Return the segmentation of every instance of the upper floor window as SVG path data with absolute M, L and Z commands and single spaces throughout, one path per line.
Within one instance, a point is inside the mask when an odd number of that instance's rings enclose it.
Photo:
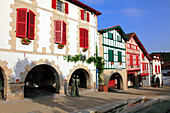
M 117 40 L 118 42 L 122 42 L 122 40 L 121 36 L 117 35 Z
M 89 22 L 90 22 L 90 16 L 89 12 L 85 12 L 84 10 L 81 10 L 81 19 L 86 21 Z
M 122 63 L 122 52 L 118 51 L 118 62 Z
M 30 10 L 29 11 L 25 8 L 18 8 L 17 10 L 17 14 L 16 29 L 16 36 L 19 37 L 25 38 L 34 39 L 35 29 L 35 13 Z
M 114 54 L 113 50 L 108 50 L 109 60 L 110 62 L 114 62 L 114 55 L 113 52 Z
M 62 2 L 58 0 L 57 1 L 57 10 L 62 11 L 63 11 L 63 2 Z
M 79 38 L 80 42 L 80 47 L 87 48 L 88 50 L 88 30 L 83 28 L 80 28 L 80 40 Z
M 60 20 L 55 20 L 55 22 L 54 29 L 55 27 L 54 32 L 54 42 L 60 44 L 66 45 L 66 40 L 67 42 L 66 37 L 66 23 L 64 21 Z
M 65 11 L 66 14 L 70 13 L 69 12 L 68 7 L 69 9 L 69 6 L 67 2 L 65 2 L 65 5 L 62 1 L 58 0 L 52 0 L 52 8 L 54 9 L 58 8 L 56 9 L 60 11 Z
M 109 39 L 113 39 L 113 33 L 109 33 L 108 31 L 108 37 Z

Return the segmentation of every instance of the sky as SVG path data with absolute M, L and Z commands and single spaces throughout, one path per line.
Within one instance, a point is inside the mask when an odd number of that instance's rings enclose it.
M 149 52 L 147 53 L 158 52 L 170 52 L 170 0 L 78 0 L 93 8 L 101 12 L 103 14 L 98 17 L 98 28 L 99 30 L 105 28 L 111 27 L 119 24 L 126 34 L 130 33 L 135 32 L 147 51 Z

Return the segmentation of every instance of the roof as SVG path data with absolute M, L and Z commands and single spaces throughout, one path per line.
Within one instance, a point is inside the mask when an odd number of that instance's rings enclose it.
M 99 33 L 103 33 L 111 30 L 115 30 L 113 29 L 117 30 L 118 33 L 122 36 L 125 41 L 128 41 L 129 39 L 126 35 L 125 33 L 120 26 L 121 25 L 117 25 L 112 27 L 111 27 L 99 30 L 98 31 Z
M 164 64 L 162 64 L 161 68 L 164 69 L 170 69 L 170 62 L 164 62 Z
M 75 5 L 79 6 L 80 7 L 93 13 L 97 15 L 98 16 L 102 14 L 102 13 L 98 11 L 83 3 L 77 0 L 65 0 L 67 1 L 74 4 Z
M 141 42 L 137 36 L 136 33 L 132 32 L 134 33 L 131 33 L 127 34 L 128 39 L 130 40 L 132 37 L 138 45 L 141 50 L 148 59 L 148 60 L 152 60 L 151 56 L 150 56 Z

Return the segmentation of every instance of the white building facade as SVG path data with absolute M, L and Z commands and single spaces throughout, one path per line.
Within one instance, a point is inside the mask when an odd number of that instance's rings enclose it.
M 0 31 L 1 36 L 0 47 L 0 74 L 3 81 L 4 91 L 4 99 L 19 99 L 25 96 L 30 96 L 29 91 L 33 91 L 33 93 L 36 89 L 41 89 L 46 90 L 46 88 L 53 89 L 49 91 L 61 94 L 64 93 L 64 81 L 66 81 L 70 86 L 73 73 L 79 77 L 82 90 L 83 89 L 95 89 L 96 79 L 96 67 L 92 64 L 88 64 L 80 62 L 74 63 L 63 60 L 63 55 L 72 55 L 72 56 L 83 53 L 87 58 L 94 55 L 95 51 L 95 45 L 97 41 L 97 16 L 101 15 L 101 13 L 90 7 L 78 1 L 70 0 L 12 0 L 1 0 L 0 14 L 3 15 L 0 19 L 1 30 Z M 85 52 L 81 52 L 85 48 L 88 50 Z M 28 40 L 32 41 L 28 44 L 24 42 L 30 42 Z

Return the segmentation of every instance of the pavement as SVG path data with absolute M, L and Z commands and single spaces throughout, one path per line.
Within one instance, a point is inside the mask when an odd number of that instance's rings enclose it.
M 165 95 L 170 94 L 170 87 L 158 88 L 153 88 L 144 87 L 140 88 L 131 88 L 125 91 L 105 92 L 101 92 L 91 93 L 93 92 L 83 93 L 82 92 L 81 97 L 70 97 L 57 94 L 52 95 L 38 98 L 32 99 L 27 99 L 12 101 L 0 101 L 0 113 L 48 113 L 59 113 L 72 112 L 87 109 L 92 108 L 96 106 L 99 106 L 123 100 L 138 98 L 142 96 L 146 96 L 148 98 L 154 98 L 156 97 Z M 165 105 L 167 104 L 166 102 Z

